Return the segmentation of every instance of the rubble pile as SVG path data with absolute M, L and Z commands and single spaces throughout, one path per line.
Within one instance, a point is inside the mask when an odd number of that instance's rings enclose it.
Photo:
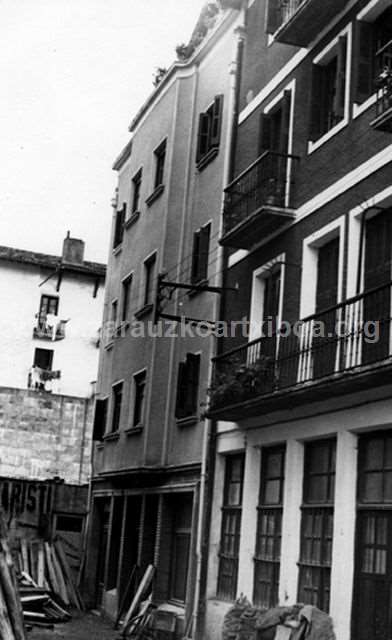
M 245 596 L 241 596 L 227 613 L 224 619 L 223 625 L 222 640 L 301 640 L 306 637 L 306 640 L 336 640 L 331 618 L 327 614 L 316 607 L 309 605 L 298 604 L 291 606 L 262 609 L 252 606 Z

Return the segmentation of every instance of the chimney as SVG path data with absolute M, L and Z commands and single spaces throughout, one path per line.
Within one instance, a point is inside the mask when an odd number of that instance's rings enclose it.
M 63 243 L 62 262 L 70 264 L 82 264 L 84 260 L 84 253 L 85 243 L 80 239 L 70 237 L 70 231 L 68 231 Z

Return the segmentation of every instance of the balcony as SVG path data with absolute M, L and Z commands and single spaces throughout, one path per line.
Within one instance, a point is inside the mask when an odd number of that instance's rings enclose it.
M 269 0 L 268 13 L 268 32 L 274 33 L 276 41 L 283 43 L 303 47 L 307 47 L 338 13 L 343 10 L 348 3 L 348 0 Z
M 29 370 L 27 388 L 35 390 L 59 393 L 59 381 L 61 377 L 61 370 L 54 370 L 44 369 L 38 366 L 34 366 Z
M 209 417 L 231 421 L 262 414 L 278 408 L 291 408 L 300 404 L 351 392 L 357 392 L 372 386 L 385 384 L 392 379 L 391 308 L 391 282 L 354 297 L 321 313 L 310 316 L 293 324 L 282 323 L 280 333 L 255 340 L 214 358 L 209 411 Z
M 295 166 L 298 160 L 297 156 L 266 151 L 225 189 L 225 198 L 223 218 L 223 235 L 220 240 L 221 245 L 244 249 L 248 249 L 258 241 L 277 230 L 295 217 L 295 212 L 291 207 L 293 179 Z
M 382 131 L 392 133 L 392 41 L 390 41 L 379 50 L 376 55 L 376 69 L 380 69 L 376 83 L 377 89 L 376 114 L 376 118 L 371 122 L 371 126 L 376 129 Z
M 33 338 L 38 339 L 54 341 L 64 340 L 65 336 L 65 326 L 67 322 L 66 320 L 59 320 L 55 315 L 38 314 L 37 319 L 37 323 L 33 330 Z

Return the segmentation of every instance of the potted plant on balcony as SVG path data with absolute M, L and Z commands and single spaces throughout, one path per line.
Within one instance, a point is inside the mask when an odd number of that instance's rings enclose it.
M 235 404 L 261 394 L 265 391 L 273 389 L 275 385 L 274 362 L 272 357 L 261 355 L 253 362 L 244 362 L 238 359 L 232 359 L 227 367 L 215 375 L 214 381 L 208 392 L 210 400 L 210 407 L 213 409 L 221 407 L 225 405 Z

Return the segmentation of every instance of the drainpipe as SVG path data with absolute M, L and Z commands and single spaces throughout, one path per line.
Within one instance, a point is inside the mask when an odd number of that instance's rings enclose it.
M 200 480 L 199 512 L 196 556 L 197 560 L 196 583 L 194 598 L 192 632 L 192 636 L 199 636 L 200 608 L 201 593 L 205 597 L 207 580 L 209 533 L 211 515 L 215 461 L 216 421 L 206 419 L 203 440 L 202 464 Z M 238 38 L 235 62 L 232 65 L 231 72 L 230 102 L 232 106 L 231 113 L 231 124 L 228 131 L 224 175 L 224 186 L 230 183 L 234 176 L 237 141 L 237 129 L 244 49 L 247 12 L 247 0 L 243 0 L 242 5 L 243 17 L 243 25 L 236 27 L 235 32 Z M 226 249 L 220 248 L 218 252 L 218 272 L 220 281 L 216 285 L 222 288 L 225 284 L 224 267 L 227 262 Z M 215 305 L 214 318 L 222 319 L 225 302 L 225 296 L 224 291 Z M 215 356 L 218 352 L 219 344 L 216 338 L 213 350 Z M 209 381 L 212 377 L 212 363 L 210 359 Z M 223 224 L 223 217 L 221 217 L 221 224 L 220 235 L 222 234 Z

